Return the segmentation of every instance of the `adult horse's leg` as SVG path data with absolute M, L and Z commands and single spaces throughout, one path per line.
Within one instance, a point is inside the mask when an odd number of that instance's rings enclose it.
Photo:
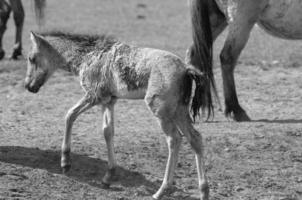
M 66 127 L 65 134 L 62 145 L 61 165 L 62 168 L 64 173 L 68 171 L 70 169 L 71 165 L 70 153 L 71 145 L 71 134 L 72 126 L 77 117 L 82 113 L 90 108 L 94 105 L 89 97 L 90 96 L 85 96 L 73 107 L 69 110 L 66 116 Z
M 103 186 L 107 188 L 109 188 L 110 185 L 116 173 L 116 162 L 114 150 L 114 144 L 113 140 L 114 134 L 114 106 L 116 102 L 115 98 L 114 100 L 112 100 L 107 104 L 102 106 L 103 120 L 103 124 L 102 129 L 105 139 L 107 147 L 108 159 L 108 169 L 105 175 L 102 180 Z
M 222 72 L 224 94 L 225 100 L 225 112 L 226 116 L 231 116 L 237 121 L 249 121 L 250 119 L 246 113 L 239 104 L 236 92 L 234 77 L 234 69 L 238 58 L 242 50 L 246 44 L 248 40 L 251 30 L 258 19 L 259 14 L 263 8 L 263 1 L 259 0 L 252 1 L 240 1 L 237 3 L 237 7 L 233 12 L 227 13 L 230 15 L 231 21 L 229 25 L 229 32 L 222 51 L 220 55 Z
M 227 26 L 227 21 L 225 15 L 219 9 L 215 1 L 209 0 L 191 0 L 191 18 L 193 38 L 193 43 L 186 53 L 186 63 L 190 64 L 197 68 L 198 68 L 207 73 L 207 71 L 212 71 L 212 48 L 213 43 L 216 39 Z M 215 87 L 214 80 L 212 84 L 215 93 L 214 96 L 218 97 Z M 217 99 L 220 107 L 221 107 L 219 99 Z M 211 69 L 206 69 L 210 67 Z
M 11 10 L 11 8 L 9 4 L 4 0 L 0 0 L 0 60 L 4 58 L 5 52 L 2 47 L 2 40 L 4 33 L 6 29 L 7 20 L 8 20 Z
M 12 56 L 11 54 L 10 58 L 15 59 L 19 58 L 17 57 L 21 55 L 22 55 L 22 35 L 24 20 L 25 15 L 24 12 L 23 6 L 21 0 L 10 0 L 10 3 L 12 8 L 14 20 L 16 28 L 15 43 L 13 49 Z

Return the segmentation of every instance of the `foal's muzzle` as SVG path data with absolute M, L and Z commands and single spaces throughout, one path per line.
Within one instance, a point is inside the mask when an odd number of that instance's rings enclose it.
M 48 75 L 48 74 L 49 73 L 45 72 L 43 73 L 38 76 L 33 78 L 29 76 L 26 77 L 25 82 L 25 88 L 29 91 L 33 93 L 37 93 L 42 85 L 46 82 Z
M 33 93 L 37 93 L 39 91 L 40 87 L 40 85 L 34 84 L 31 83 L 33 82 L 29 80 L 31 79 L 26 78 L 25 81 L 25 83 L 24 87 L 29 91 Z
M 39 91 L 40 87 L 30 87 L 29 85 L 25 85 L 25 88 L 29 91 L 33 93 L 37 93 Z
M 33 93 L 37 93 L 39 91 L 40 87 L 38 86 L 31 86 L 31 83 L 29 82 L 25 82 L 25 88 L 29 91 Z

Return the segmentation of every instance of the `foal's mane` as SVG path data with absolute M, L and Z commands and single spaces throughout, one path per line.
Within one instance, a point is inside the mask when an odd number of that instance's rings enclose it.
M 112 46 L 118 42 L 116 38 L 111 35 L 101 34 L 103 35 L 83 34 L 73 33 L 58 31 L 47 31 L 49 32 L 45 32 L 39 33 L 39 34 L 47 38 L 48 37 L 53 37 L 58 38 L 64 40 L 70 41 L 79 47 L 78 51 L 81 51 L 81 53 L 88 52 L 95 50 L 101 50 L 105 52 L 111 49 Z

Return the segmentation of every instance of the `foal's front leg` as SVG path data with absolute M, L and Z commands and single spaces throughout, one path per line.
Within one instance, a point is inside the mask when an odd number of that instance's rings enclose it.
M 102 180 L 103 186 L 107 188 L 109 188 L 111 182 L 112 182 L 116 172 L 116 162 L 114 150 L 114 144 L 113 140 L 114 134 L 114 105 L 116 101 L 117 100 L 112 100 L 111 102 L 107 104 L 102 107 L 103 118 L 103 122 L 102 129 L 105 139 L 107 147 L 108 159 L 108 169 L 105 175 Z
M 68 171 L 70 171 L 69 170 L 71 166 L 70 152 L 71 140 L 71 132 L 73 123 L 79 115 L 93 106 L 94 104 L 93 102 L 88 95 L 86 95 L 73 107 L 69 110 L 66 116 L 66 128 L 64 137 L 62 145 L 61 165 L 62 168 L 64 173 Z

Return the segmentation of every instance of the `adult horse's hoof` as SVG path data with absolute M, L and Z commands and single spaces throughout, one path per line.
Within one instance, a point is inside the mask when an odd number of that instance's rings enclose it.
M 242 110 L 242 111 L 238 113 L 234 113 L 233 115 L 233 119 L 238 122 L 246 122 L 251 121 L 251 120 L 244 110 Z
M 69 165 L 66 165 L 62 167 L 62 171 L 64 175 L 65 174 L 70 171 L 71 167 L 70 163 Z
M 2 60 L 4 58 L 5 54 L 5 53 L 2 49 L 0 52 L 0 60 Z
M 228 118 L 232 118 L 234 121 L 241 122 L 251 121 L 251 120 L 247 114 L 246 113 L 244 109 L 242 109 L 240 105 L 234 106 L 228 106 L 228 104 L 226 104 L 225 112 L 225 116 Z
M 233 115 L 233 119 L 237 122 L 247 122 L 251 121 L 251 118 L 247 115 L 245 111 L 243 111 L 239 113 L 234 113 Z
M 22 53 L 21 49 L 15 49 L 10 57 L 10 59 L 15 60 L 17 60 L 19 56 L 23 55 L 22 54 Z

